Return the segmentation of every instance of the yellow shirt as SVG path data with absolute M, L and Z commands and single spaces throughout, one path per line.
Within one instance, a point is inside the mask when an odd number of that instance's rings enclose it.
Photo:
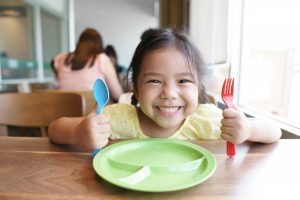
M 212 104 L 200 104 L 194 113 L 187 117 L 184 123 L 177 132 L 168 138 L 183 140 L 192 140 L 196 139 L 211 140 L 216 140 L 221 139 L 220 135 L 221 133 L 220 129 L 222 116 L 222 110 Z M 107 114 L 110 118 L 111 132 L 111 139 L 126 139 L 149 138 L 142 131 L 140 127 L 139 121 L 136 109 L 134 106 L 127 104 L 114 104 L 104 107 L 103 113 Z

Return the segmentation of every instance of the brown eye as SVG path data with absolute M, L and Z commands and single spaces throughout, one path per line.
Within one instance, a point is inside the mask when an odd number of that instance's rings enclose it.
M 190 83 L 192 81 L 185 79 L 183 79 L 178 82 L 180 83 Z
M 147 83 L 160 83 L 160 81 L 156 80 L 151 80 L 147 81 Z

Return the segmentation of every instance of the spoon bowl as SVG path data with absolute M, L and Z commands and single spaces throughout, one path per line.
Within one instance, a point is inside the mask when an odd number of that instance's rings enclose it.
M 101 113 L 104 106 L 108 103 L 109 97 L 109 91 L 107 86 L 104 80 L 102 79 L 97 79 L 94 84 L 93 91 L 94 97 L 97 103 L 97 110 L 96 114 L 100 114 Z

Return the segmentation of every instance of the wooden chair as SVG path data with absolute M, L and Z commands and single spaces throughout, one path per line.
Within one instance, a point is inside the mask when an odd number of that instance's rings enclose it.
M 84 115 L 86 115 L 90 113 L 94 110 L 96 106 L 96 102 L 94 98 L 93 92 L 91 91 L 68 91 L 66 92 L 76 93 L 82 95 L 85 101 L 85 110 Z
M 217 105 L 217 102 L 214 96 L 210 95 L 207 94 L 208 103 L 210 103 L 216 105 Z
M 46 92 L 39 93 L 6 93 L 0 94 L 0 125 L 8 125 L 12 126 L 25 127 L 40 127 L 43 135 L 46 135 L 46 127 L 48 127 L 52 121 L 56 119 L 64 116 L 69 117 L 73 117 L 82 116 L 85 112 L 85 101 L 82 95 L 74 93 L 66 93 L 62 92 L 58 93 Z M 7 130 L 5 134 L 5 131 L 2 126 L 2 129 L 0 135 L 7 135 Z
M 76 93 L 80 94 L 84 97 L 85 101 L 85 110 L 84 115 L 86 115 L 90 113 L 94 110 L 96 106 L 96 102 L 93 95 L 93 91 L 85 90 L 78 90 L 80 91 L 74 90 L 60 90 L 56 89 L 54 83 L 30 83 L 28 84 L 29 88 L 29 92 L 61 92 Z M 108 103 L 109 104 L 110 104 L 114 103 L 111 98 Z M 21 86 L 19 92 L 23 92 L 24 91 Z
M 43 89 L 41 90 L 36 90 L 33 92 L 40 93 L 70 93 L 77 94 L 81 95 L 84 99 L 85 103 L 84 111 L 83 115 L 86 115 L 93 111 L 96 105 L 96 102 L 94 98 L 93 93 L 92 91 L 79 91 L 63 90 L 59 90 Z
M 49 82 L 36 82 L 32 83 L 22 82 L 23 83 L 19 83 L 17 87 L 18 91 L 18 92 L 22 93 L 26 93 L 35 92 L 41 90 L 52 90 L 56 89 L 57 85 L 56 87 L 55 83 Z

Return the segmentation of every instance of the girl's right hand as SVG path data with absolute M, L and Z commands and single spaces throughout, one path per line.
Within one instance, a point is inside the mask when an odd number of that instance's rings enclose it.
M 97 113 L 93 112 L 92 113 L 85 117 L 84 118 L 79 125 L 75 128 L 75 132 L 77 143 L 79 146 L 88 151 L 92 151 L 95 149 L 99 149 L 107 145 L 109 136 L 110 136 L 110 132 L 109 117 L 103 114 L 96 115 L 96 114 Z

